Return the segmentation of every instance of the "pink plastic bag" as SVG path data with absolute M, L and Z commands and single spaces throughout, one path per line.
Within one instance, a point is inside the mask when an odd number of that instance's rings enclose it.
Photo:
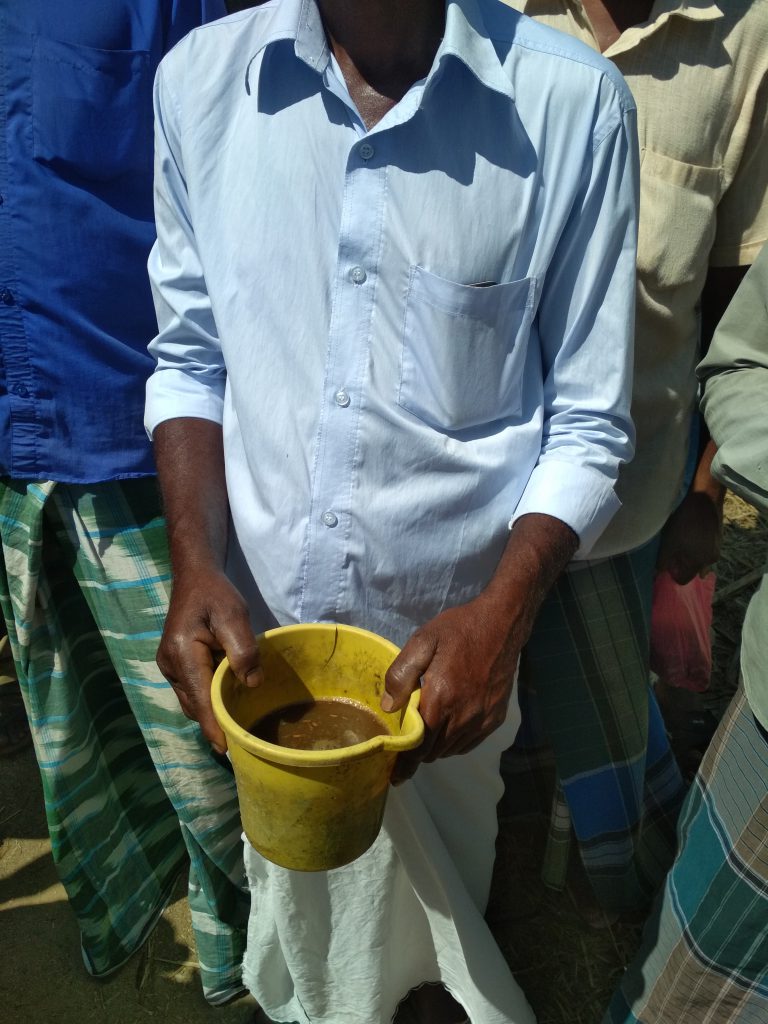
M 712 603 L 716 579 L 712 571 L 703 578 L 696 577 L 686 585 L 678 585 L 667 572 L 659 572 L 655 579 L 652 604 L 650 664 L 653 671 L 669 686 L 700 692 L 709 687 L 712 664 L 710 630 L 712 622 Z

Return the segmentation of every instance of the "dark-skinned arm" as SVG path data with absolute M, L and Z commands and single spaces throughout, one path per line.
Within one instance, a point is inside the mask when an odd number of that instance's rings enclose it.
M 421 685 L 420 712 L 425 723 L 425 739 L 416 752 L 399 756 L 394 779 L 401 782 L 413 774 L 421 762 L 470 751 L 504 722 L 521 650 L 530 635 L 535 618 L 546 594 L 578 548 L 578 538 L 570 527 L 550 515 L 528 513 L 515 522 L 495 574 L 483 591 L 472 602 L 444 611 L 415 632 L 388 671 L 382 705 L 386 711 L 404 707 L 411 693 Z
M 692 483 L 685 497 L 663 527 L 656 568 L 667 571 L 678 584 L 686 584 L 717 561 L 719 557 L 722 527 L 722 512 L 726 488 L 711 474 L 712 462 L 717 453 L 716 446 L 709 436 L 704 419 L 698 413 L 700 425 L 699 459 Z M 746 272 L 748 267 L 710 268 L 702 296 L 701 312 L 702 356 L 706 353 L 715 330 Z
M 259 657 L 246 602 L 224 573 L 229 523 L 221 425 L 199 418 L 176 418 L 161 423 L 154 431 L 155 455 L 167 522 L 173 578 L 171 601 L 157 657 L 158 666 L 174 688 L 185 715 L 199 722 L 204 735 L 220 753 L 227 744 L 211 710 L 210 689 L 217 653 L 225 652 L 238 679 L 248 685 L 257 685 L 260 680 Z

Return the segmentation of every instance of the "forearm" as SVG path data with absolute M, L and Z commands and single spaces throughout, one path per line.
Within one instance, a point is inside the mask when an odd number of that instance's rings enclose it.
M 705 443 L 689 490 L 694 493 L 706 494 L 720 511 L 722 508 L 726 489 L 713 475 L 711 469 L 713 461 L 717 453 L 717 447 L 712 439 L 708 435 Z
M 549 515 L 533 513 L 518 518 L 511 530 L 504 552 L 494 575 L 484 592 L 484 597 L 492 603 L 499 613 L 520 620 L 527 634 L 531 629 L 537 613 L 549 590 L 570 561 L 578 548 L 579 540 L 574 531 L 562 521 Z
M 692 482 L 684 498 L 669 518 L 662 531 L 657 561 L 657 570 L 669 572 L 677 584 L 686 585 L 699 573 L 706 571 L 719 559 L 722 513 L 725 494 L 725 489 L 712 474 L 711 469 L 717 450 L 714 440 L 706 439 Z
M 416 752 L 399 757 L 396 778 L 401 781 L 411 775 L 421 761 L 462 753 L 472 749 L 505 720 L 521 649 L 528 639 L 537 613 L 547 593 L 578 547 L 578 537 L 565 523 L 547 514 L 531 513 L 520 517 L 513 527 L 494 576 L 478 597 L 466 604 L 445 610 L 414 633 L 387 673 L 382 706 L 387 712 L 404 706 L 413 690 L 421 687 L 420 712 L 425 723 L 425 739 Z
M 226 556 L 229 514 L 224 467 L 222 427 L 214 421 L 197 418 L 185 417 L 164 421 L 156 429 L 153 436 L 156 462 L 165 511 L 174 577 L 193 571 L 223 571 Z

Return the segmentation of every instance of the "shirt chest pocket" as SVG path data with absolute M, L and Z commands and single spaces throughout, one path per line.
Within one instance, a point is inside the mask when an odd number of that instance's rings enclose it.
M 109 180 L 131 173 L 150 173 L 152 166 L 152 78 L 149 53 L 144 51 L 95 49 L 37 37 L 34 44 L 32 63 L 32 97 L 33 151 L 35 159 L 50 166 L 59 173 L 76 175 L 93 180 Z
M 534 304 L 534 278 L 511 282 L 477 286 L 454 283 L 414 266 L 410 274 L 404 322 L 398 404 L 434 428 L 449 432 L 458 431 L 518 415 L 521 409 L 522 381 Z
M 641 194 L 638 248 L 638 268 L 643 276 L 660 288 L 674 288 L 695 278 L 702 266 L 706 266 L 716 230 L 716 212 L 722 189 L 722 170 L 718 167 L 700 166 L 677 160 L 646 148 L 641 152 Z

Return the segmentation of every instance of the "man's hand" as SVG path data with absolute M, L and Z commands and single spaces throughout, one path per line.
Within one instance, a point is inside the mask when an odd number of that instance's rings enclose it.
M 177 576 L 174 580 L 172 597 L 162 639 L 157 654 L 157 664 L 174 689 L 184 713 L 188 718 L 198 721 L 205 736 L 218 752 L 226 750 L 226 740 L 213 715 L 210 696 L 211 681 L 219 652 L 225 652 L 236 677 L 245 685 L 257 685 L 262 681 L 258 650 L 250 622 L 247 607 L 241 595 L 222 572 Z
M 668 571 L 677 584 L 684 585 L 713 565 L 719 559 L 722 527 L 722 513 L 725 490 L 711 474 L 710 467 L 716 451 L 714 443 L 709 438 L 703 450 L 690 491 L 663 527 L 656 568 L 660 571 Z M 707 352 L 715 329 L 733 298 L 748 269 L 745 265 L 738 267 L 710 267 L 701 297 L 701 356 Z M 700 426 L 706 438 L 706 425 L 701 417 Z
M 721 509 L 707 493 L 690 491 L 663 527 L 657 562 L 657 570 L 668 571 L 677 584 L 683 585 L 689 583 L 696 575 L 712 566 L 719 559 L 721 536 Z
M 572 556 L 579 542 L 571 529 L 562 521 L 540 513 L 523 516 L 514 526 L 495 575 L 483 592 L 471 602 L 442 612 L 413 635 L 388 670 L 382 706 L 386 712 L 404 707 L 411 693 L 421 685 L 420 711 L 425 724 L 425 737 L 418 749 L 398 757 L 393 780 L 398 783 L 412 776 L 421 762 L 470 751 L 504 722 L 521 649 L 529 637 L 537 612 L 550 587 Z
M 468 752 L 504 722 L 521 648 L 529 632 L 520 621 L 508 622 L 485 596 L 481 596 L 468 604 L 445 611 L 429 622 L 412 636 L 388 671 L 385 682 L 386 692 L 381 704 L 385 710 L 397 710 L 406 704 L 411 693 L 421 685 L 420 712 L 425 724 L 425 737 L 418 750 L 398 757 L 394 781 L 403 781 L 414 773 L 420 762 Z
M 719 559 L 722 527 L 722 513 L 725 489 L 712 475 L 710 467 L 717 448 L 710 439 L 704 449 L 690 490 L 663 528 L 656 567 L 660 571 L 667 571 L 680 586 L 689 583 L 695 576 L 711 567 Z

